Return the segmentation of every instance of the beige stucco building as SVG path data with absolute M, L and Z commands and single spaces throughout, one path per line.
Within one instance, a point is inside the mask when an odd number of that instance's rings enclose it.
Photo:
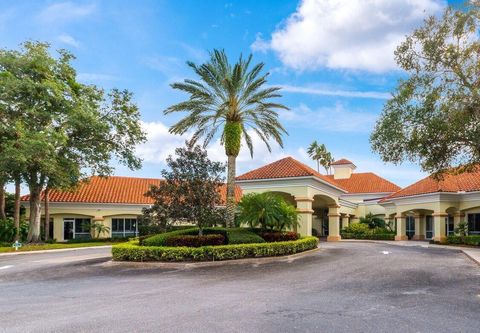
M 257 192 L 274 192 L 279 194 L 296 207 L 300 215 L 298 232 L 303 235 L 309 235 L 313 232 L 321 236 L 326 236 L 328 241 L 336 241 L 341 239 L 340 230 L 349 224 L 358 222 L 359 218 L 371 213 L 376 216 L 386 219 L 397 231 L 396 239 L 400 240 L 411 239 L 415 240 L 432 239 L 443 241 L 448 234 L 453 232 L 454 226 L 462 221 L 468 222 L 470 233 L 480 233 L 480 170 L 456 175 L 449 175 L 440 181 L 428 177 L 403 189 L 374 173 L 355 173 L 356 166 L 345 158 L 332 163 L 333 175 L 325 175 L 290 157 L 287 157 L 246 173 L 237 177 L 236 198 L 240 199 L 242 194 Z M 96 222 L 102 223 L 110 228 L 110 232 L 101 237 L 120 237 L 137 235 L 137 217 L 142 213 L 142 209 L 152 204 L 151 200 L 143 195 L 151 185 L 161 184 L 159 179 L 124 177 L 112 177 L 106 178 L 92 177 L 88 183 L 80 185 L 76 192 L 52 191 L 50 195 L 51 237 L 58 241 L 91 236 L 84 226 L 89 223 Z M 225 198 L 225 188 L 221 187 L 220 194 Z M 28 215 L 28 203 L 24 203 Z M 26 195 L 23 200 L 29 200 Z

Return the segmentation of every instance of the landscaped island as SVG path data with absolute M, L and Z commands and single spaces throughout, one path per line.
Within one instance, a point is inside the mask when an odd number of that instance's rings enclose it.
M 137 240 L 113 246 L 112 251 L 113 259 L 117 261 L 210 261 L 290 255 L 316 248 L 319 240 L 315 237 L 300 237 L 294 232 L 266 232 L 258 229 L 242 228 L 204 228 L 199 236 L 199 228 L 189 228 L 160 234 Z

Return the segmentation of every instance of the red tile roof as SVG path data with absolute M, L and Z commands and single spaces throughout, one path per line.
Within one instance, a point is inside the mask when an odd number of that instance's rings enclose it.
M 243 180 L 249 180 L 270 179 L 312 176 L 320 179 L 336 187 L 343 189 L 342 186 L 332 179 L 323 175 L 306 165 L 290 157 L 284 158 L 259 168 L 255 169 L 237 177 L 236 179 L 240 181 Z
M 161 179 L 128 177 L 111 176 L 106 178 L 102 177 L 94 176 L 87 182 L 82 182 L 74 192 L 50 190 L 49 197 L 50 202 L 65 202 L 88 203 L 101 203 L 136 204 L 150 204 L 154 201 L 144 195 L 149 189 L 151 185 L 160 185 Z M 226 199 L 226 186 L 224 185 L 218 188 L 223 201 Z M 235 196 L 238 201 L 241 197 L 241 189 L 237 186 L 235 192 Z M 24 201 L 29 201 L 29 195 L 24 195 L 21 200 Z
M 335 179 L 335 182 L 342 186 L 344 188 L 350 193 L 376 193 L 395 192 L 401 189 L 400 187 L 393 183 L 371 172 L 365 173 L 353 173 L 350 178 L 342 179 Z M 333 179 L 333 175 L 326 176 Z
M 437 180 L 431 176 L 429 176 L 413 184 L 402 189 L 383 199 L 382 202 L 388 201 L 389 199 L 424 194 L 443 192 L 450 193 L 480 191 L 480 165 L 473 170 L 474 171 L 457 174 L 449 173 L 445 174 L 441 180 Z
M 333 163 L 330 164 L 332 165 L 343 165 L 352 164 L 354 163 L 348 160 L 343 158 L 343 159 L 338 160 L 333 162 Z

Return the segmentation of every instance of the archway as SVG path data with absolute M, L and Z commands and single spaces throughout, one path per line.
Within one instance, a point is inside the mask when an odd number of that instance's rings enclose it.
M 316 235 L 325 237 L 329 235 L 329 215 L 331 211 L 331 207 L 335 206 L 336 208 L 337 204 L 333 198 L 325 195 L 318 194 L 313 197 L 312 208 L 314 212 L 312 220 L 312 229 L 314 233 L 318 234 Z

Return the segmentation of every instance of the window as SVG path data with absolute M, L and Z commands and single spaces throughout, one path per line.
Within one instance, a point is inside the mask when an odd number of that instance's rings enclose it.
M 75 233 L 89 233 L 90 231 L 90 219 L 80 218 L 75 218 Z
M 426 239 L 432 239 L 433 237 L 433 216 L 431 215 L 427 215 L 426 218 Z
M 64 218 L 64 240 L 71 239 L 78 239 L 80 238 L 87 239 L 91 238 L 90 230 L 91 218 Z
M 469 234 L 480 234 L 480 213 L 477 213 L 473 214 L 468 214 L 468 230 Z
M 112 237 L 124 237 L 135 236 L 138 234 L 137 227 L 137 219 L 135 218 L 112 218 Z

